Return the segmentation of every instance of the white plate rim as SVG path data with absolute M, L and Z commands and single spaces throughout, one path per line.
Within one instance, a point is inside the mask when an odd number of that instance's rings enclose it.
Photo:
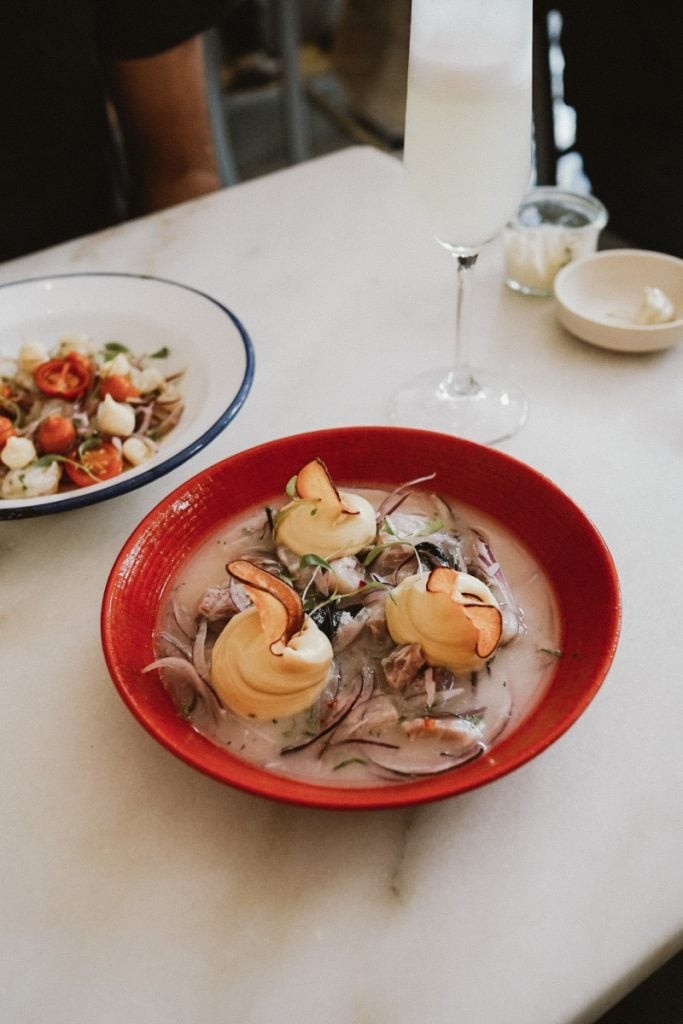
M 111 278 L 130 281 L 138 280 L 186 291 L 208 302 L 225 316 L 237 331 L 245 362 L 244 371 L 236 391 L 221 414 L 207 427 L 176 452 L 151 464 L 147 470 L 133 474 L 123 474 L 113 480 L 74 492 L 37 499 L 0 499 L 0 521 L 33 517 L 80 508 L 122 495 L 147 484 L 171 471 L 194 456 L 226 428 L 242 407 L 252 386 L 255 369 L 255 355 L 252 341 L 240 319 L 222 302 L 200 288 L 158 275 L 121 271 L 74 271 L 68 272 L 33 276 L 0 283 L 0 298 L 7 289 L 75 279 Z

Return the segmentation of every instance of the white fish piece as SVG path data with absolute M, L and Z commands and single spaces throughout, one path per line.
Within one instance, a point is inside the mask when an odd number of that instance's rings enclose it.
M 380 695 L 358 705 L 351 711 L 343 725 L 339 735 L 345 739 L 361 735 L 365 736 L 396 725 L 399 720 L 399 713 L 389 696 Z
M 105 434 L 126 437 L 133 433 L 135 429 L 135 412 L 132 406 L 127 403 L 115 401 L 110 394 L 106 394 L 104 400 L 98 404 L 96 417 L 98 429 Z
M 25 468 L 11 469 L 3 480 L 1 492 L 3 498 L 25 498 L 36 497 L 57 493 L 62 470 L 58 462 L 54 461 L 45 466 L 29 466 Z
M 111 376 L 130 376 L 132 367 L 130 362 L 124 353 L 117 353 L 114 358 L 104 363 L 100 369 L 100 374 L 103 378 Z
M 362 565 L 355 556 L 346 556 L 330 561 L 331 572 L 326 570 L 321 573 L 318 585 L 321 592 L 327 594 L 331 593 L 348 594 L 355 592 L 365 580 L 365 573 Z
M 135 388 L 142 394 L 148 394 L 164 386 L 165 378 L 162 372 L 156 367 L 145 367 L 141 370 L 133 366 L 130 369 L 130 379 Z
M 0 454 L 0 459 L 9 469 L 23 469 L 28 466 L 36 459 L 37 455 L 36 449 L 33 443 L 29 438 L 16 436 L 10 436 L 6 442 Z
M 381 662 L 385 680 L 390 687 L 395 690 L 400 690 L 413 681 L 425 663 L 425 659 L 419 643 L 403 644 L 396 648 L 385 658 Z
M 122 453 L 127 462 L 133 466 L 138 466 L 152 457 L 158 449 L 154 443 L 140 437 L 129 437 L 123 442 L 122 449 Z
M 333 645 L 334 653 L 338 654 L 349 646 L 361 633 L 368 621 L 369 617 L 369 612 L 363 607 L 355 616 L 348 611 L 343 611 L 340 617 L 339 623 L 333 637 Z
M 447 739 L 451 742 L 462 743 L 463 748 L 482 739 L 482 732 L 476 724 L 466 719 L 455 717 L 437 717 L 425 716 L 403 721 L 401 725 L 402 730 L 411 738 L 427 738 L 432 737 L 439 740 Z
M 45 345 L 39 341 L 27 341 L 20 347 L 17 360 L 19 368 L 28 373 L 33 373 L 37 366 L 48 360 L 48 354 Z
M 86 356 L 93 356 L 95 353 L 95 346 L 91 338 L 88 334 L 81 332 L 75 332 L 63 336 L 59 338 L 57 347 L 55 353 L 57 357 L 64 357 L 70 352 L 74 352 Z

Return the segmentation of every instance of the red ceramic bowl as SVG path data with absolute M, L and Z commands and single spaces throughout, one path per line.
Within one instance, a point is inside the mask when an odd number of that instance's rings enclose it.
M 614 657 L 620 625 L 620 596 L 615 568 L 604 542 L 582 512 L 547 478 L 501 452 L 446 435 L 403 428 L 351 427 L 308 433 L 272 441 L 222 461 L 186 482 L 153 508 L 127 541 L 112 568 L 105 590 L 101 621 L 103 648 L 110 673 L 129 710 L 158 741 L 182 760 L 217 780 L 258 795 L 306 806 L 345 809 L 365 809 L 404 806 L 453 796 L 491 782 L 534 758 L 562 735 L 583 712 L 597 692 Z M 276 775 L 239 759 L 194 731 L 175 711 L 156 673 L 143 674 L 142 668 L 154 660 L 153 632 L 166 585 L 214 528 L 255 504 L 270 501 L 302 465 L 316 457 L 324 459 L 337 485 L 392 487 L 435 471 L 435 490 L 493 516 L 521 539 L 540 562 L 555 589 L 563 628 L 563 652 L 551 684 L 537 708 L 489 753 L 448 773 L 413 781 L 358 788 L 313 784 Z

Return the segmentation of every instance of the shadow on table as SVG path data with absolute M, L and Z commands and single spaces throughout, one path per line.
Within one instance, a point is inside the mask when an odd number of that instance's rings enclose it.
M 662 966 L 604 1015 L 597 1020 L 594 1024 L 679 1024 L 683 1019 L 683 952 L 679 952 Z

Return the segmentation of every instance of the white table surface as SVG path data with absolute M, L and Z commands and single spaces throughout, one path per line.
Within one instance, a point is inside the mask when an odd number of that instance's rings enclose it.
M 453 266 L 417 220 L 406 199 L 400 162 L 369 149 L 353 148 L 103 233 L 0 266 L 0 281 L 67 271 L 104 269 L 158 274 L 202 288 L 232 308 L 249 330 L 257 353 L 254 387 L 237 419 L 201 454 L 158 482 L 112 501 L 57 515 L 0 524 L 1 819 L 0 1018 L 10 1024 L 158 1024 L 165 1021 L 187 1024 L 454 1024 L 578 1024 L 594 1020 L 678 948 L 681 934 L 681 705 L 681 350 L 636 357 L 604 352 L 575 340 L 555 323 L 552 300 L 524 298 L 504 288 L 500 246 L 494 242 L 481 256 L 474 311 L 479 363 L 506 371 L 525 387 L 532 407 L 526 428 L 502 448 L 548 475 L 578 503 L 598 527 L 615 557 L 623 593 L 623 632 L 613 668 L 593 704 L 566 735 L 536 760 L 494 784 L 462 797 L 409 810 L 348 814 L 295 808 L 233 791 L 188 768 L 156 744 L 125 709 L 108 677 L 99 642 L 99 607 L 108 570 L 128 534 L 148 510 L 182 480 L 231 453 L 283 434 L 336 425 L 387 422 L 387 395 L 415 368 L 443 362 L 451 342 Z

